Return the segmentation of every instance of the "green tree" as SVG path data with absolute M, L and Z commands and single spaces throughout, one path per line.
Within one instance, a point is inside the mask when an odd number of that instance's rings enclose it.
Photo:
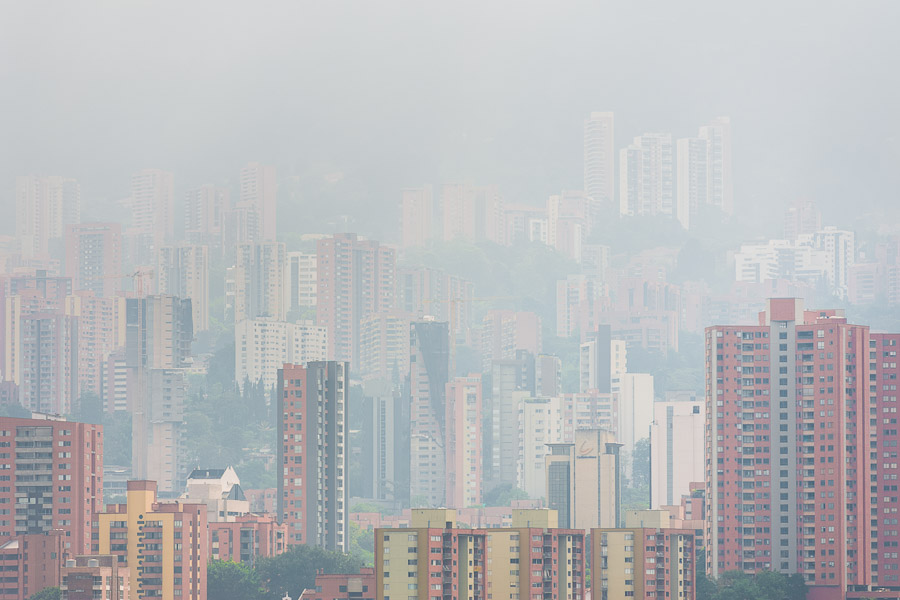
M 96 393 L 90 392 L 86 392 L 80 396 L 77 402 L 76 409 L 74 416 L 77 421 L 85 423 L 96 424 L 103 424 L 104 413 L 101 399 Z
M 722 574 L 718 581 L 713 581 L 698 573 L 697 578 L 697 600 L 805 600 L 807 593 L 807 588 L 801 576 L 797 575 L 788 576 L 770 571 L 762 571 L 753 575 L 749 575 L 739 571 L 732 571 Z
M 59 587 L 48 587 L 30 596 L 29 600 L 60 600 L 61 596 L 61 592 Z
M 483 500 L 485 506 L 509 506 L 513 500 L 528 499 L 529 497 L 527 493 L 510 483 L 503 483 L 492 488 L 484 493 Z
M 258 561 L 256 569 L 262 583 L 267 591 L 261 600 L 280 600 L 286 593 L 293 597 L 298 597 L 304 589 L 313 588 L 315 584 L 315 576 L 318 569 L 322 569 L 326 573 L 357 573 L 364 563 L 361 558 L 339 552 L 328 551 L 315 546 L 305 545 L 296 545 L 283 554 L 269 558 L 263 558 Z
M 130 413 L 126 411 L 117 411 L 113 413 L 104 413 L 103 417 L 104 435 L 104 463 L 109 465 L 130 467 L 132 463 L 132 418 Z
M 264 591 L 261 585 L 259 575 L 253 568 L 246 564 L 227 561 L 212 560 L 208 565 L 207 572 L 207 595 L 210 600 L 258 600 L 263 597 Z

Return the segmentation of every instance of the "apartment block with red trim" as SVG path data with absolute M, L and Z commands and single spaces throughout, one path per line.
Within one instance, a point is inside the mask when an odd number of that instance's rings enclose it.
M 444 509 L 415 509 L 408 529 L 377 529 L 375 533 L 375 597 L 379 600 L 401 599 L 432 600 L 449 600 L 454 599 L 483 600 L 504 598 L 527 600 L 582 600 L 585 596 L 585 531 L 558 528 L 556 510 L 514 510 L 511 527 L 481 529 L 457 528 L 456 511 Z
M 252 566 L 259 557 L 272 557 L 282 554 L 286 549 L 287 526 L 283 523 L 279 523 L 270 515 L 246 514 L 234 518 L 231 522 L 208 522 L 210 546 L 209 547 L 210 559 L 247 563 Z
M 0 421 L 0 522 L 0 543 L 17 535 L 49 533 L 53 530 L 64 530 L 63 549 L 70 554 L 87 554 L 90 550 L 92 514 L 102 508 L 103 488 L 103 451 L 102 426 L 48 418 L 29 419 L 2 417 Z
M 277 520 L 287 525 L 287 543 L 314 545 L 330 550 L 347 551 L 349 543 L 347 515 L 349 508 L 347 477 L 349 470 L 349 429 L 347 396 L 349 388 L 349 367 L 347 363 L 334 361 L 313 361 L 304 366 L 287 364 L 278 371 L 277 395 L 278 399 L 278 469 Z
M 898 503 L 896 458 L 896 397 L 890 387 L 897 373 L 890 344 L 897 336 L 870 335 L 868 326 L 850 324 L 839 310 L 804 310 L 801 299 L 770 299 L 756 326 L 719 326 L 706 328 L 706 416 L 707 570 L 714 577 L 730 570 L 753 572 L 766 569 L 802 575 L 810 589 L 810 600 L 844 598 L 848 591 L 875 589 L 896 580 L 900 567 L 895 559 Z

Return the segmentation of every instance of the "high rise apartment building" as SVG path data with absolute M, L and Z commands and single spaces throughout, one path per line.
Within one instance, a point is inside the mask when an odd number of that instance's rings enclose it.
M 174 237 L 174 177 L 172 173 L 157 169 L 146 169 L 132 176 L 130 201 L 132 217 L 131 226 L 127 233 L 133 236 L 142 243 L 157 248 L 172 241 Z M 139 265 L 145 261 L 136 261 Z
M 245 166 L 240 172 L 240 199 L 239 206 L 252 209 L 256 213 L 259 225 L 259 241 L 273 242 L 276 238 L 277 222 L 277 188 L 276 171 L 274 166 L 253 162 Z
M 284 322 L 286 315 L 284 300 L 284 282 L 286 259 L 284 243 L 274 242 L 262 242 L 260 243 L 242 243 L 237 246 L 234 274 L 235 287 L 234 292 L 234 317 L 235 323 L 248 319 L 266 317 Z
M 397 311 L 391 311 L 371 314 L 363 318 L 360 324 L 359 373 L 365 379 L 385 379 L 400 382 L 409 371 L 410 347 L 410 331 L 411 317 Z
M 693 530 L 664 527 L 636 526 L 626 524 L 624 528 L 599 528 L 591 530 L 591 551 L 592 597 L 601 600 L 609 600 L 632 597 L 637 598 L 662 598 L 692 600 L 697 596 L 694 586 L 696 571 L 696 542 Z
M 277 516 L 279 523 L 287 524 L 287 541 L 289 545 L 304 544 L 346 552 L 349 546 L 349 489 L 347 481 L 349 473 L 349 419 L 348 415 L 349 367 L 345 361 L 310 362 L 306 366 L 286 365 L 279 371 L 277 393 L 278 402 L 277 495 Z
M 413 322 L 410 329 L 410 366 L 408 387 L 410 396 L 410 497 L 416 504 L 436 507 L 445 505 L 446 501 L 446 438 L 446 387 L 449 381 L 449 364 L 450 360 L 448 324 L 434 321 Z
M 732 214 L 734 209 L 733 202 L 731 127 L 729 117 L 717 117 L 708 124 L 700 128 L 698 137 L 706 141 L 707 149 L 707 203 L 717 207 L 727 214 Z
M 327 360 L 327 334 L 325 328 L 317 325 L 312 321 L 299 321 L 295 323 L 260 318 L 241 321 L 235 325 L 235 380 L 242 387 L 248 382 L 252 384 L 262 381 L 267 390 L 274 388 L 277 384 L 278 371 L 285 364 L 305 364 L 309 362 Z
M 704 448 L 705 404 L 702 400 L 666 400 L 657 402 L 653 405 L 654 417 L 650 430 L 650 488 L 651 494 L 650 509 L 658 509 L 662 506 L 670 506 L 678 504 L 682 496 L 690 495 L 692 483 L 704 481 Z
M 15 228 L 18 252 L 25 258 L 46 257 L 53 248 L 54 244 L 62 240 L 66 226 L 80 223 L 81 199 L 80 186 L 76 180 L 57 176 L 42 176 L 32 175 L 16 177 L 16 219 Z
M 708 184 L 708 145 L 707 140 L 700 138 L 683 138 L 676 141 L 677 182 L 676 214 L 679 222 L 685 229 L 689 229 L 692 222 L 697 216 L 701 208 L 709 203 Z
M 185 217 L 185 239 L 188 244 L 204 245 L 221 250 L 225 237 L 227 215 L 230 209 L 229 190 L 211 184 L 207 184 L 188 191 L 185 195 L 184 203 Z
M 472 325 L 472 317 L 474 294 L 474 286 L 472 282 L 458 276 L 449 274 L 442 270 L 428 267 L 403 267 L 397 269 L 397 293 L 395 306 L 399 310 L 419 318 L 429 316 L 438 321 L 447 321 L 456 340 L 464 342 L 468 339 L 469 329 Z
M 401 503 L 409 501 L 410 435 L 410 416 L 408 399 L 401 391 L 400 386 L 388 380 L 370 379 L 363 382 L 363 409 L 369 417 L 371 426 L 358 433 L 368 467 L 361 470 L 359 483 L 365 497 Z
M 65 265 L 65 275 L 71 278 L 74 290 L 88 290 L 101 297 L 116 296 L 121 290 L 124 277 L 122 262 L 122 243 L 121 228 L 118 223 L 94 222 L 67 226 L 65 233 L 66 246 Z
M 156 276 L 158 293 L 191 300 L 193 327 L 195 331 L 205 331 L 209 329 L 209 250 L 206 245 L 181 245 L 160 247 L 157 253 L 157 265 Z
M 375 533 L 375 555 L 384 559 L 376 562 L 376 599 L 383 600 L 399 597 L 420 600 L 445 600 L 453 598 L 472 600 L 501 599 L 580 600 L 585 597 L 585 531 L 557 527 L 556 511 L 538 510 L 514 510 L 510 527 L 483 529 L 458 528 L 455 510 L 414 510 L 409 529 L 377 529 Z
M 118 556 L 118 568 L 127 568 L 132 598 L 139 600 L 153 599 L 166 600 L 202 600 L 206 598 L 208 551 L 206 505 L 178 502 L 160 502 L 157 498 L 157 487 L 154 481 L 134 480 L 127 482 L 126 504 L 108 504 L 105 511 L 96 510 L 92 553 Z
M 66 298 L 65 314 L 75 321 L 76 333 L 75 345 L 77 352 L 73 374 L 77 383 L 78 397 L 92 392 L 102 399 L 105 394 L 105 379 L 110 356 L 125 347 L 125 314 L 126 300 L 123 296 L 113 297 L 98 297 L 90 292 L 78 292 Z
M 592 112 L 589 117 L 584 123 L 584 190 L 591 199 L 595 208 L 592 212 L 595 218 L 600 208 L 609 211 L 614 206 L 615 172 L 614 127 L 614 114 L 610 112 Z
M 481 375 L 472 374 L 466 377 L 458 377 L 447 383 L 445 425 L 446 505 L 456 507 L 476 506 L 482 504 L 483 466 L 482 452 L 483 448 L 482 429 L 482 386 Z
M 359 368 L 360 324 L 362 319 L 371 314 L 394 309 L 396 258 L 396 250 L 373 241 L 360 239 L 354 234 L 346 233 L 319 240 L 317 246 L 317 322 L 328 330 L 329 354 L 336 360 L 349 362 L 354 369 Z
M 896 433 L 894 417 L 896 336 L 870 334 L 867 326 L 850 324 L 839 310 L 805 310 L 800 299 L 770 299 L 756 326 L 719 326 L 706 328 L 706 422 L 707 570 L 713 577 L 730 570 L 753 572 L 766 569 L 802 576 L 817 597 L 841 599 L 847 590 L 866 590 L 884 583 L 900 589 L 894 571 L 900 567 L 892 556 L 896 530 L 891 513 L 897 512 L 896 463 L 890 462 Z
M 472 242 L 489 241 L 500 244 L 504 235 L 503 202 L 496 186 L 477 186 L 466 183 L 444 184 L 441 188 L 441 222 L 444 242 L 457 239 Z
M 316 307 L 317 297 L 317 273 L 316 269 L 317 259 L 315 253 L 290 252 L 286 253 L 286 268 L 284 278 L 284 287 L 285 293 L 284 306 L 287 313 L 297 312 Z
M 0 516 L 0 540 L 18 535 L 45 534 L 55 530 L 64 530 L 63 549 L 71 554 L 84 554 L 90 551 L 92 513 L 102 509 L 103 493 L 103 445 L 102 426 L 73 422 L 47 416 L 29 419 L 0 417 L 0 440 L 4 451 L 0 459 L 5 480 L 0 483 L 0 502 L 7 510 L 7 514 Z
M 542 345 L 542 332 L 540 316 L 532 312 L 505 310 L 490 310 L 483 319 L 481 347 L 482 364 L 485 371 L 490 369 L 492 361 L 499 360 L 516 359 L 518 351 L 525 351 L 531 354 L 532 359 L 541 353 Z
M 26 600 L 47 588 L 59 587 L 63 580 L 63 564 L 68 553 L 64 543 L 66 533 L 58 528 L 42 534 L 23 534 L 0 538 L 0 570 L 3 574 L 0 590 L 0 600 Z
M 129 298 L 126 302 L 126 349 L 125 360 L 128 377 L 128 408 L 132 415 L 132 472 L 134 476 L 157 481 L 160 492 L 176 495 L 182 489 L 185 466 L 180 462 L 183 439 L 183 411 L 187 390 L 187 368 L 193 334 L 191 300 L 159 295 L 140 298 Z
M 420 188 L 407 188 L 401 191 L 400 209 L 401 247 L 406 248 L 427 246 L 434 234 L 434 200 L 431 186 L 424 186 Z
M 671 135 L 667 133 L 647 133 L 635 138 L 632 144 L 620 151 L 619 210 L 621 215 L 636 216 L 675 215 L 675 168 Z

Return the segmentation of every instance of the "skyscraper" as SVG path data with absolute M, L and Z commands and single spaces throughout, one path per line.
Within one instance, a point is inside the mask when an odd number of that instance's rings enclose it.
M 448 324 L 443 322 L 424 321 L 412 323 L 410 331 L 410 373 L 409 377 L 410 411 L 410 497 L 413 505 L 438 507 L 446 504 L 445 478 L 446 474 L 445 441 L 446 423 L 446 386 L 449 380 L 449 345 Z
M 237 246 L 235 273 L 235 290 L 234 311 L 235 323 L 248 319 L 266 317 L 281 321 L 285 321 L 284 288 L 285 264 L 285 244 L 277 242 L 262 242 L 260 243 L 242 243 Z
M 190 245 L 185 244 L 176 246 L 164 246 L 159 248 L 157 255 L 157 293 L 191 299 L 193 327 L 195 331 L 205 331 L 209 329 L 209 256 L 208 247 L 204 245 Z
M 886 557 L 888 537 L 897 529 L 887 517 L 898 508 L 891 480 L 896 478 L 896 467 L 878 451 L 897 433 L 890 415 L 895 397 L 888 380 L 894 371 L 889 355 L 880 356 L 878 339 L 872 339 L 866 326 L 849 324 L 840 310 L 805 310 L 801 300 L 790 298 L 770 299 L 756 326 L 714 326 L 706 329 L 706 423 L 707 571 L 714 577 L 730 569 L 751 572 L 767 569 L 789 574 L 798 573 L 816 593 L 843 595 L 849 586 L 881 584 L 893 569 L 873 567 L 874 562 Z
M 188 191 L 185 195 L 185 238 L 188 243 L 208 246 L 221 249 L 224 242 L 227 214 L 230 209 L 229 193 L 227 189 L 208 184 Z
M 396 251 L 375 241 L 359 239 L 356 234 L 346 233 L 319 240 L 317 247 L 317 319 L 319 324 L 327 327 L 330 356 L 337 360 L 350 362 L 352 368 L 359 368 L 359 358 L 356 354 L 360 344 L 360 321 L 370 314 L 391 310 L 394 306 L 396 259 Z
M 446 432 L 445 453 L 446 475 L 446 505 L 454 507 L 476 506 L 482 504 L 482 447 L 482 392 L 481 375 L 474 374 L 467 377 L 458 377 L 447 384 L 445 428 Z
M 347 394 L 349 390 L 349 366 L 346 362 L 324 361 L 298 365 L 284 365 L 278 375 L 277 515 L 279 523 L 287 524 L 287 544 L 315 545 L 330 550 L 347 551 L 349 544 L 349 524 L 347 518 L 349 507 L 349 428 Z
M 400 206 L 401 246 L 405 248 L 414 247 L 424 247 L 431 241 L 434 231 L 434 200 L 431 186 L 426 186 L 419 188 L 407 188 L 402 190 Z
M 193 334 L 191 300 L 158 295 L 141 298 L 129 298 L 126 303 L 126 364 L 128 371 L 129 410 L 132 414 L 132 470 L 133 476 L 158 482 L 159 490 L 168 494 L 174 494 L 182 489 L 186 466 L 182 462 L 181 451 L 184 401 L 187 394 L 187 368 Z
M 110 356 L 125 347 L 125 312 L 126 300 L 123 296 L 113 297 L 98 297 L 90 292 L 78 292 L 66 298 L 66 315 L 75 319 L 76 335 L 75 343 L 77 351 L 76 362 L 73 374 L 77 381 L 77 388 L 79 398 L 91 392 L 101 398 L 105 396 L 105 377 Z
M 610 112 L 592 112 L 589 117 L 584 123 L 584 190 L 593 202 L 593 218 L 601 209 L 609 211 L 614 205 L 615 167 L 614 134 L 614 114 Z
M 677 191 L 676 214 L 678 220 L 685 229 L 690 229 L 692 220 L 698 215 L 699 210 L 709 202 L 708 189 L 708 143 L 706 139 L 698 138 L 685 138 L 677 140 Z
M 115 296 L 122 288 L 123 271 L 122 264 L 122 240 L 120 224 L 107 222 L 101 223 L 94 222 L 75 225 L 69 225 L 66 229 L 66 245 L 65 268 L 66 276 L 72 279 L 74 290 L 90 290 L 97 296 Z
M 103 495 L 103 449 L 102 426 L 68 421 L 58 417 L 43 416 L 30 419 L 0 417 L 0 438 L 4 451 L 0 459 L 5 480 L 0 489 L 0 503 L 8 509 L 7 515 L 0 517 L 0 538 L 17 535 L 47 533 L 55 529 L 65 530 L 64 548 L 73 555 L 90 553 L 92 514 L 102 509 Z
M 634 216 L 675 215 L 675 168 L 671 135 L 667 133 L 647 133 L 635 138 L 632 144 L 620 151 L 620 214 Z
M 157 169 L 145 169 L 132 176 L 130 201 L 132 216 L 131 227 L 127 233 L 156 248 L 172 241 L 174 237 L 174 177 L 172 173 Z
M 670 506 L 678 504 L 682 496 L 690 494 L 692 483 L 704 481 L 704 450 L 703 446 L 705 419 L 705 405 L 701 400 L 658 400 L 654 405 L 654 420 L 650 429 L 650 467 L 651 509 L 658 509 L 662 506 Z
M 315 253 L 289 252 L 286 255 L 286 267 L 284 281 L 285 298 L 284 303 L 286 313 L 298 313 L 316 306 L 317 297 L 317 259 Z
M 258 216 L 260 241 L 272 241 L 276 240 L 277 220 L 277 184 L 275 167 L 253 162 L 242 168 L 240 176 L 240 206 L 253 209 Z
M 20 176 L 16 180 L 16 234 L 18 250 L 26 258 L 47 256 L 53 243 L 62 239 L 66 226 L 80 223 L 80 207 L 81 197 L 80 186 L 76 180 L 57 176 L 31 176 Z
M 726 214 L 731 215 L 734 209 L 733 202 L 731 133 L 730 117 L 717 117 L 707 125 L 700 127 L 698 138 L 706 140 L 707 144 L 707 193 L 708 203 L 719 208 Z

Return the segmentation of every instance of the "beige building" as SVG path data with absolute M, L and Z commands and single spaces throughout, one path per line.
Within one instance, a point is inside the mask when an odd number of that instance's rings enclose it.
M 521 404 L 520 419 L 520 452 L 518 487 L 527 493 L 529 498 L 544 498 L 546 489 L 546 458 L 549 448 L 548 444 L 562 442 L 560 398 L 528 398 Z
M 250 512 L 250 504 L 244 494 L 238 477 L 233 467 L 229 466 L 225 469 L 194 469 L 187 478 L 186 491 L 178 498 L 183 502 L 199 504 L 205 504 L 207 508 L 207 523 L 235 522 L 237 518 Z
M 667 518 L 656 520 L 648 515 L 647 523 L 640 519 L 636 525 L 623 528 L 596 528 L 591 530 L 591 551 L 592 597 L 601 600 L 625 599 L 630 597 L 643 598 L 693 599 L 695 595 L 693 586 L 695 575 L 695 536 L 692 530 L 668 528 Z
M 266 318 L 257 318 L 237 322 L 235 326 L 235 379 L 242 387 L 247 379 L 253 384 L 261 379 L 268 390 L 277 384 L 277 371 L 286 364 L 305 364 L 309 362 L 327 360 L 327 333 L 325 327 L 319 326 L 312 321 L 300 321 L 293 323 Z
M 549 508 L 559 511 L 559 519 L 562 526 L 578 529 L 589 529 L 597 527 L 615 527 L 621 522 L 620 511 L 621 486 L 620 477 L 620 446 L 612 433 L 602 429 L 575 430 L 574 443 L 558 443 L 549 445 L 550 451 L 546 458 L 546 498 Z
M 208 247 L 204 245 L 162 246 L 157 253 L 157 267 L 156 276 L 158 293 L 191 299 L 193 325 L 194 331 L 205 331 L 209 329 L 209 268 Z
M 495 600 L 512 600 L 538 598 L 552 600 L 582 600 L 585 596 L 584 567 L 584 531 L 559 528 L 555 510 L 514 510 L 510 527 L 474 529 L 457 522 L 457 511 L 441 509 L 413 511 L 409 529 L 377 529 L 375 533 L 376 581 L 375 597 L 379 600 L 398 598 L 405 600 L 433 600 L 446 597 L 469 600 L 488 598 Z

